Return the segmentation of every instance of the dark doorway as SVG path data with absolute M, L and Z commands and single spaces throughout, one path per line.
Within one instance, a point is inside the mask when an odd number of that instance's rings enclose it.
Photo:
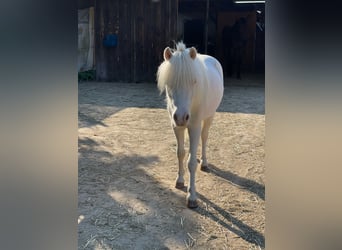
M 193 46 L 197 48 L 198 52 L 203 53 L 204 53 L 204 46 L 203 42 L 204 36 L 204 20 L 200 19 L 195 19 L 193 20 L 188 20 L 184 22 L 184 43 L 185 43 L 187 47 L 189 47 Z

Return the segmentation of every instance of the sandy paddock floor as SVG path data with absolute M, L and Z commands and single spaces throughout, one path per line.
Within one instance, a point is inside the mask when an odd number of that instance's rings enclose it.
M 264 154 L 265 132 L 264 86 L 226 86 L 223 100 L 219 108 L 210 131 L 208 145 L 208 159 L 210 172 L 197 171 L 196 182 L 199 199 L 199 207 L 193 210 L 187 209 L 185 201 L 186 193 L 174 187 L 177 174 L 176 140 L 171 129 L 169 118 L 165 108 L 164 97 L 159 95 L 155 84 L 84 82 L 79 84 L 79 119 L 78 232 L 79 249 L 235 249 L 265 249 L 265 179 Z M 186 136 L 186 149 L 188 149 L 188 140 Z M 201 153 L 198 149 L 198 159 Z M 186 173 L 186 186 L 188 174 Z

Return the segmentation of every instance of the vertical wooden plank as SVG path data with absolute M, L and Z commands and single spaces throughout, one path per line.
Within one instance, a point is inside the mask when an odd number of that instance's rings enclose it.
M 146 77 L 147 72 L 146 69 L 147 65 L 146 64 L 147 54 L 146 43 L 147 37 L 152 35 L 147 32 L 147 23 L 148 15 L 149 15 L 146 11 L 146 5 L 148 4 L 148 0 L 142 0 L 141 3 L 141 13 L 142 21 L 141 26 L 142 30 L 141 39 L 141 69 L 140 82 L 144 81 Z
M 178 31 L 178 24 L 179 12 L 178 7 L 179 9 L 179 1 L 177 0 L 175 2 L 175 11 L 176 15 L 175 13 L 176 18 L 174 22 L 174 30 L 175 28 L 174 33 L 175 39 L 179 38 L 178 37 L 179 32 Z
M 148 35 L 147 35 L 145 39 L 146 57 L 146 74 L 145 81 L 152 82 L 155 80 L 155 76 L 157 68 L 156 67 L 156 55 L 154 49 L 154 43 L 157 38 L 155 31 L 155 26 L 156 14 L 155 9 L 156 11 L 156 4 L 151 1 L 147 1 L 146 7 L 145 9 L 146 13 L 150 13 L 151 14 L 147 15 L 146 22 L 146 31 Z
M 173 39 L 176 40 L 177 30 L 178 0 L 162 0 L 158 2 L 153 2 L 149 0 L 102 0 L 95 3 L 96 14 L 95 18 L 96 34 L 95 38 L 96 54 L 97 61 L 96 66 L 98 80 L 117 81 L 155 81 L 155 76 L 157 68 L 162 61 L 162 51 L 167 46 L 174 47 Z M 102 43 L 104 36 L 111 33 L 118 35 L 118 44 L 116 48 L 105 48 Z
M 96 78 L 97 80 L 101 80 L 102 76 L 103 58 L 103 56 L 101 53 L 100 41 L 101 33 L 101 24 L 102 16 L 101 3 L 97 1 L 95 3 L 94 27 L 95 25 L 95 56 L 97 59 L 96 66 L 95 64 L 96 74 Z
M 132 82 L 133 80 L 133 75 L 131 66 L 133 59 L 134 56 L 132 52 L 132 34 L 131 32 L 132 28 L 132 24 L 131 19 L 133 18 L 132 16 L 131 9 L 132 1 L 134 4 L 134 1 L 130 0 L 131 1 L 124 1 L 127 2 L 125 9 L 126 17 L 126 28 L 125 32 L 126 38 L 124 46 L 126 47 L 125 50 L 126 52 L 125 57 L 127 61 L 126 62 L 125 67 L 126 77 L 126 81 Z
M 152 63 L 151 56 L 152 56 L 151 51 L 151 39 L 152 41 L 154 35 L 151 29 L 151 16 L 153 16 L 152 12 L 152 2 L 150 1 L 146 1 L 145 6 L 145 17 L 146 15 L 145 22 L 145 28 L 146 34 L 144 40 L 145 40 L 144 44 L 145 50 L 145 54 L 144 61 L 146 71 L 145 72 L 145 76 L 144 81 L 148 81 L 150 80 L 151 70 L 151 61 Z
M 111 17 L 112 17 L 111 24 L 112 29 L 111 32 L 118 35 L 118 42 L 117 47 L 111 48 L 108 50 L 109 56 L 112 56 L 111 69 L 111 81 L 118 81 L 123 78 L 122 64 L 121 59 L 122 59 L 121 54 L 121 48 L 122 40 L 123 38 L 121 33 L 122 23 L 122 6 L 123 8 L 121 1 L 117 0 L 115 1 L 109 1 L 114 3 L 112 9 L 111 13 L 113 13 Z M 114 28 L 113 26 L 115 26 L 115 30 Z
M 145 67 L 144 62 L 144 37 L 149 35 L 145 33 L 145 16 L 148 16 L 144 12 L 144 4 L 145 0 L 141 0 L 139 1 L 138 12 L 139 10 L 138 18 L 137 35 L 138 33 L 137 48 L 138 55 L 137 60 L 137 81 L 140 82 L 143 80 L 144 76 L 144 71 Z
M 209 16 L 209 12 L 210 4 L 209 6 L 210 1 L 209 3 L 210 0 L 206 0 L 206 12 L 205 19 L 204 36 L 204 53 L 207 54 L 208 37 L 208 28 Z
M 133 73 L 131 78 L 134 83 L 136 80 L 136 59 L 137 55 L 136 46 L 136 10 L 135 5 L 134 5 L 131 0 L 130 4 L 131 14 L 131 38 L 132 36 L 131 43 L 131 52 L 132 50 L 131 57 L 131 65 L 132 71 Z
M 178 6 L 178 1 L 172 0 L 168 0 L 168 3 L 166 15 L 165 15 L 167 19 L 168 31 L 166 39 L 167 41 L 168 46 L 170 46 L 174 47 L 174 42 L 178 42 L 176 41 L 177 37 L 177 20 L 178 12 L 177 14 Z
M 115 7 L 113 7 L 113 2 L 110 2 L 106 1 L 107 3 L 107 8 L 104 10 L 105 14 L 105 25 L 104 36 L 105 36 L 111 33 L 113 29 L 112 26 L 113 26 L 112 22 L 114 18 L 113 17 Z M 112 71 L 114 61 L 112 53 L 107 53 L 112 49 L 110 48 L 104 47 L 105 57 L 106 57 L 107 69 L 107 79 L 108 81 L 112 81 L 113 79 L 113 69 Z
M 160 3 L 158 2 L 152 2 L 150 5 L 150 10 L 152 14 L 149 19 L 150 30 L 151 34 L 155 35 L 150 37 L 150 52 L 148 56 L 149 56 L 149 63 L 148 61 L 149 66 L 148 81 L 153 82 L 155 82 L 156 78 L 156 73 L 160 58 L 158 49 L 156 47 L 160 42 L 160 34 L 159 27 L 160 23 L 159 19 L 160 17 L 159 13 L 160 7 Z
M 171 46 L 172 46 L 172 42 L 171 35 L 172 34 L 171 29 L 171 12 L 172 14 L 171 1 L 173 0 L 167 0 L 167 5 L 165 11 L 166 9 L 165 14 L 166 23 L 167 31 L 167 37 L 166 37 L 168 45 Z
M 108 29 L 108 25 L 109 15 L 108 11 L 109 7 L 108 5 L 108 1 L 96 1 L 95 10 L 96 8 L 95 23 L 95 30 L 96 36 L 95 43 L 95 51 L 97 60 L 96 67 L 97 80 L 102 81 L 107 81 L 109 78 L 109 63 L 107 55 L 106 50 L 104 47 L 102 42 L 105 34 L 107 33 Z
M 135 14 L 135 46 L 136 54 L 135 63 L 136 75 L 135 82 L 139 80 L 140 76 L 141 58 L 140 44 L 141 34 L 141 10 L 140 12 L 141 4 L 141 0 L 137 0 L 135 4 L 135 9 L 136 7 Z
M 129 14 L 128 11 L 127 1 L 122 0 L 118 0 L 119 4 L 118 12 L 119 18 L 119 43 L 117 49 L 118 56 L 117 63 L 117 69 L 116 67 L 117 75 L 117 81 L 127 81 L 129 76 L 127 70 L 128 69 L 126 65 L 128 61 L 127 59 L 128 57 L 127 44 L 128 38 L 126 30 L 127 30 L 127 19 Z
M 169 44 L 167 40 L 167 36 L 168 38 L 169 36 L 168 14 L 169 8 L 168 9 L 169 4 L 169 0 L 164 0 L 163 3 L 162 8 L 163 6 L 162 13 L 163 13 L 162 20 L 162 26 L 164 30 L 163 35 L 163 40 L 165 44 L 165 45 L 169 46 Z
M 116 81 L 120 80 L 122 76 L 121 77 L 122 72 L 120 66 L 121 65 L 120 58 L 121 60 L 120 51 L 120 47 L 119 47 L 122 42 L 120 40 L 121 36 L 120 32 L 121 26 L 121 13 L 120 11 L 121 5 L 120 1 L 116 0 L 117 1 L 109 1 L 112 2 L 111 17 L 111 32 L 112 34 L 116 34 L 118 37 L 118 42 L 117 47 L 107 49 L 108 55 L 110 58 L 111 56 L 111 76 L 110 80 L 112 81 Z
M 172 39 L 176 41 L 177 43 L 178 25 L 178 0 L 176 0 L 172 2 L 174 3 L 172 7 L 173 11 L 173 14 L 171 18 L 172 18 L 172 28 L 173 26 L 172 33 Z
M 156 56 L 157 54 L 158 61 L 162 61 L 161 51 L 161 47 L 165 46 L 163 45 L 164 41 L 163 40 L 161 27 L 162 27 L 161 19 L 162 14 L 161 9 L 162 11 L 162 4 L 160 0 L 159 2 L 155 3 L 156 5 L 156 10 L 155 17 L 156 15 L 155 30 L 156 28 L 155 37 L 155 44 L 154 49 Z
M 145 46 L 145 40 L 148 35 L 150 35 L 145 32 L 146 20 L 148 13 L 145 12 L 145 4 L 147 0 L 141 0 L 140 16 L 141 20 L 140 27 L 141 27 L 140 40 L 140 63 L 141 63 L 140 67 L 140 71 L 139 82 L 143 81 L 144 77 L 146 73 L 146 66 L 145 61 L 146 63 L 146 56 L 145 58 L 146 53 Z

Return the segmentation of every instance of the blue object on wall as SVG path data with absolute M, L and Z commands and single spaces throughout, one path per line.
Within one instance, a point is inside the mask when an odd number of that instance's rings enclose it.
M 106 47 L 116 47 L 117 45 L 117 35 L 115 34 L 108 34 L 104 37 L 103 41 L 103 45 Z

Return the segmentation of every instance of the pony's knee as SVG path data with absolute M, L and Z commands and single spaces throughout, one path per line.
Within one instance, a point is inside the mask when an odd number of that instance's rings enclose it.
M 197 161 L 196 157 L 195 159 L 191 159 L 191 157 L 188 162 L 188 168 L 190 172 L 192 172 L 196 170 L 197 165 Z
M 186 150 L 182 149 L 177 148 L 177 157 L 183 159 L 185 156 L 185 151 Z

